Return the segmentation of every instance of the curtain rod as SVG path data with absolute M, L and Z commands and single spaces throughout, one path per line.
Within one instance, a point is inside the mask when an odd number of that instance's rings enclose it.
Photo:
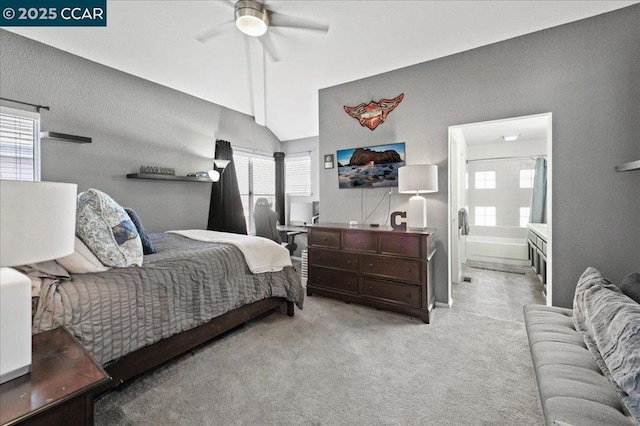
M 524 156 L 516 157 L 500 157 L 486 158 L 478 159 L 466 160 L 466 163 L 476 162 L 483 161 L 510 160 L 519 160 L 534 159 L 539 157 L 543 157 L 546 158 L 547 156 L 546 154 L 543 154 L 539 155 Z
M 265 156 L 273 156 L 273 152 L 269 152 L 256 149 L 252 148 L 245 147 L 232 144 L 232 148 L 240 152 L 258 154 Z
M 31 106 L 37 109 L 38 113 L 42 109 L 50 110 L 50 107 L 36 104 L 29 103 L 11 99 L 5 98 L 0 97 L 0 100 L 3 100 L 19 104 Z

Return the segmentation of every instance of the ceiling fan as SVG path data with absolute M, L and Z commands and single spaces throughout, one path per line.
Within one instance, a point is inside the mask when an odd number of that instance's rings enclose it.
M 250 85 L 249 90 L 251 95 L 255 120 L 258 124 L 265 126 L 266 120 L 265 77 L 266 79 L 264 58 L 266 53 L 273 62 L 278 62 L 280 59 L 273 44 L 269 30 L 273 28 L 288 28 L 315 31 L 323 33 L 328 33 L 329 25 L 303 19 L 274 11 L 272 6 L 256 0 L 225 0 L 220 3 L 234 8 L 233 20 L 225 22 L 200 34 L 196 39 L 203 43 L 210 41 L 225 31 L 229 23 L 235 23 L 236 27 L 246 36 L 244 40 L 250 77 Z M 263 48 L 261 53 L 252 47 L 252 40 L 257 40 Z

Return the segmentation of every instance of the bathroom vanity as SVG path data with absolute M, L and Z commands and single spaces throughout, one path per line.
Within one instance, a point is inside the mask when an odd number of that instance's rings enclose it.
M 547 274 L 547 251 L 549 238 L 548 225 L 545 223 L 531 223 L 527 225 L 528 227 L 528 236 L 527 240 L 529 256 L 528 257 L 529 263 L 540 280 L 545 286 L 546 290 Z

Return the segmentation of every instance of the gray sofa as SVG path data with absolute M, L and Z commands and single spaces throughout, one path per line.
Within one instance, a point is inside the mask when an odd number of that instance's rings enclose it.
M 539 305 L 525 305 L 524 310 L 525 323 L 542 405 L 547 425 L 601 426 L 605 425 L 618 426 L 628 426 L 637 424 L 634 418 L 627 409 L 611 382 L 597 365 L 580 333 L 574 328 L 573 311 L 569 309 Z

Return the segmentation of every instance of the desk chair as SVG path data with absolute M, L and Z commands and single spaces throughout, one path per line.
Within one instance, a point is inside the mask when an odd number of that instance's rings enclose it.
M 277 229 L 278 217 L 277 213 L 271 208 L 271 205 L 266 198 L 259 198 L 256 202 L 254 213 L 255 231 L 257 236 L 258 236 L 270 239 L 280 244 L 289 250 L 290 254 L 292 254 L 298 246 L 293 242 L 283 242 L 279 232 Z

